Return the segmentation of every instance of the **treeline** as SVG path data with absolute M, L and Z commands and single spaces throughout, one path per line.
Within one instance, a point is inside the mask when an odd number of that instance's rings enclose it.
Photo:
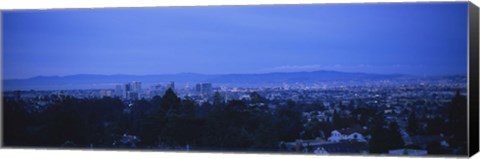
M 47 106 L 46 111 L 36 112 L 27 112 L 25 101 L 4 98 L 4 146 L 56 147 L 77 147 L 112 148 L 125 147 L 132 148 L 132 145 L 126 145 L 118 144 L 124 135 L 133 135 L 139 138 L 134 147 L 139 148 L 182 149 L 186 147 L 192 148 L 215 150 L 250 150 L 277 151 L 279 141 L 293 141 L 299 138 L 299 133 L 302 129 L 302 110 L 292 102 L 273 110 L 261 105 L 255 105 L 262 99 L 256 94 L 252 94 L 253 100 L 248 102 L 237 100 L 231 100 L 226 103 L 218 99 L 219 94 L 215 94 L 217 98 L 212 104 L 206 103 L 200 106 L 188 97 L 181 99 L 170 89 L 162 97 L 157 96 L 149 100 L 139 100 L 130 105 L 124 104 L 120 99 L 107 97 L 99 99 L 79 99 L 69 96 L 57 98 Z

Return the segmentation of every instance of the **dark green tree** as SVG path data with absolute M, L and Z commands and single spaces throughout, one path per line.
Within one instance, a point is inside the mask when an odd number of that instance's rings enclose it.
M 455 96 L 453 98 L 449 105 L 449 124 L 448 122 L 449 128 L 449 133 L 452 137 L 450 141 L 449 142 L 452 146 L 456 147 L 460 147 L 460 151 L 459 154 L 467 154 L 467 116 L 468 118 L 467 111 L 467 100 L 466 96 L 461 95 L 459 90 L 457 91 Z
M 388 143 L 384 141 L 389 141 L 389 139 L 387 133 L 388 130 L 383 127 L 384 123 L 384 117 L 380 115 L 375 118 L 375 123 L 371 131 L 371 138 L 369 142 L 369 152 L 372 153 L 376 154 L 380 153 L 384 153 L 388 152 Z
M 298 139 L 303 128 L 302 119 L 302 113 L 296 106 L 295 102 L 289 100 L 287 106 L 281 106 L 276 109 L 274 113 L 275 113 L 275 119 L 274 124 L 279 136 L 280 141 L 293 141 L 296 139 Z
M 335 129 L 339 130 L 340 129 L 345 127 L 343 127 L 343 123 L 342 119 L 336 110 L 335 110 L 333 114 L 332 121 L 332 123 Z
M 167 110 L 173 109 L 177 109 L 180 105 L 180 100 L 173 90 L 170 88 L 168 89 L 167 89 L 165 93 L 162 97 L 161 104 L 162 109 Z
M 314 119 L 307 123 L 304 129 L 304 134 L 302 136 L 303 139 L 315 139 L 315 138 L 320 136 L 321 127 L 321 123 L 318 120 Z
M 443 118 L 437 118 L 439 117 L 435 118 L 434 118 L 427 121 L 427 124 L 426 133 L 430 135 L 437 135 L 444 134 L 445 132 L 445 122 Z
M 263 97 L 259 96 L 261 95 L 259 94 L 255 91 L 250 94 L 250 98 L 252 103 L 259 103 L 264 101 Z
M 413 112 L 409 115 L 408 120 L 407 130 L 410 134 L 411 135 L 415 135 L 417 133 L 418 127 L 418 120 L 417 120 L 415 112 Z
M 441 155 L 449 153 L 447 152 L 449 151 L 445 148 L 441 146 L 440 142 L 436 141 L 433 141 L 433 142 L 428 143 L 427 148 L 428 154 L 435 155 Z
M 402 137 L 400 131 L 398 124 L 395 122 L 391 122 L 389 126 L 388 134 L 387 135 L 389 139 L 388 140 L 389 144 L 388 145 L 389 150 L 393 149 L 397 149 L 405 147 L 404 146 L 404 142 Z
M 50 146 L 60 146 L 66 143 L 74 143 L 71 145 L 81 144 L 87 140 L 86 135 L 83 134 L 88 132 L 87 125 L 87 121 L 83 119 L 85 114 L 81 111 L 89 109 L 80 109 L 80 105 L 83 105 L 80 100 L 78 100 L 72 97 L 66 97 L 57 101 L 47 109 L 45 113 L 47 118 L 45 122 L 48 134 L 49 142 Z
M 21 100 L 11 100 L 4 97 L 3 100 L 3 138 L 3 144 L 7 146 L 21 146 L 28 143 L 27 130 L 28 123 L 30 122 L 28 118 L 28 113 L 25 107 L 26 103 Z

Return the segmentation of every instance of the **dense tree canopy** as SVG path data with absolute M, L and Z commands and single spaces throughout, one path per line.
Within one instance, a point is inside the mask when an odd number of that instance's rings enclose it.
M 198 103 L 190 97 L 179 98 L 172 89 L 168 89 L 163 96 L 156 96 L 149 100 L 122 101 L 121 99 L 108 97 L 100 98 L 79 99 L 69 96 L 49 96 L 49 102 L 42 111 L 30 111 L 28 102 L 19 99 L 5 98 L 3 107 L 4 115 L 4 145 L 11 146 L 74 147 L 93 147 L 106 148 L 119 147 L 134 148 L 185 149 L 190 148 L 200 150 L 253 150 L 276 151 L 280 149 L 283 142 L 290 142 L 300 139 L 314 139 L 318 137 L 326 139 L 332 130 L 346 128 L 356 125 L 367 126 L 369 138 L 368 145 L 369 153 L 388 153 L 388 150 L 404 148 L 404 142 L 401 135 L 399 126 L 396 122 L 386 121 L 383 112 L 368 106 L 360 100 L 355 102 L 360 104 L 357 108 L 352 105 L 340 106 L 334 111 L 330 108 L 327 112 L 331 112 L 331 119 L 319 121 L 314 118 L 308 119 L 301 114 L 307 112 L 316 117 L 320 112 L 327 109 L 320 100 L 308 104 L 295 102 L 290 100 L 273 103 L 277 106 L 273 109 L 264 105 L 269 101 L 256 92 L 250 94 L 251 100 L 225 100 L 224 95 L 218 92 L 214 93 L 210 102 Z M 444 134 L 449 144 L 460 148 L 452 151 L 459 154 L 466 152 L 466 97 L 457 93 L 448 106 L 449 113 L 448 120 L 436 118 L 426 120 L 427 127 L 424 133 L 428 135 L 437 135 Z M 419 120 L 414 112 L 410 112 L 406 128 L 410 135 L 419 134 Z M 445 153 L 445 148 L 441 146 L 439 142 L 428 143 L 427 149 L 435 154 Z M 346 115 L 344 109 L 351 109 L 350 113 Z M 452 128 L 446 129 L 445 125 Z
M 279 141 L 293 141 L 299 137 L 298 133 L 302 130 L 301 111 L 296 109 L 294 101 L 273 111 L 267 111 L 262 108 L 247 105 L 243 100 L 230 100 L 224 104 L 220 93 L 215 93 L 218 98 L 212 106 L 208 103 L 199 105 L 192 99 L 188 97 L 180 99 L 172 89 L 168 89 L 163 96 L 156 96 L 149 100 L 142 99 L 128 103 L 123 102 L 118 98 L 104 97 L 106 98 L 78 99 L 70 96 L 54 97 L 47 110 L 30 114 L 24 107 L 28 105 L 20 100 L 5 99 L 5 141 L 5 145 L 16 146 L 26 145 L 30 146 L 103 147 L 107 148 L 121 146 L 120 141 L 126 135 L 136 135 L 139 140 L 135 147 L 176 149 L 189 146 L 214 149 L 225 149 L 232 150 L 249 149 L 273 151 L 278 147 Z M 251 93 L 256 102 L 262 102 L 264 98 L 256 93 Z

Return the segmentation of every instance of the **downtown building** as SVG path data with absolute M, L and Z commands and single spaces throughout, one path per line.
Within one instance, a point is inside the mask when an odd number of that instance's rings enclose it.
M 124 99 L 131 100 L 138 100 L 140 96 L 141 92 L 142 94 L 141 82 L 133 81 L 133 82 L 125 84 Z
M 206 97 L 210 96 L 212 93 L 213 92 L 212 85 L 211 83 L 199 83 L 197 84 L 196 84 L 195 88 L 196 92 L 199 96 Z

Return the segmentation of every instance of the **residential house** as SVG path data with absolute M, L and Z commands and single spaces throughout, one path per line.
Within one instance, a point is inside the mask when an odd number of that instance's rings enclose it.
M 358 125 L 355 126 L 350 128 L 338 130 L 334 130 L 331 132 L 331 136 L 328 139 L 329 142 L 339 142 L 343 140 L 361 142 L 367 142 L 366 137 L 365 139 L 364 135 L 366 132 L 366 127 L 362 128 Z

